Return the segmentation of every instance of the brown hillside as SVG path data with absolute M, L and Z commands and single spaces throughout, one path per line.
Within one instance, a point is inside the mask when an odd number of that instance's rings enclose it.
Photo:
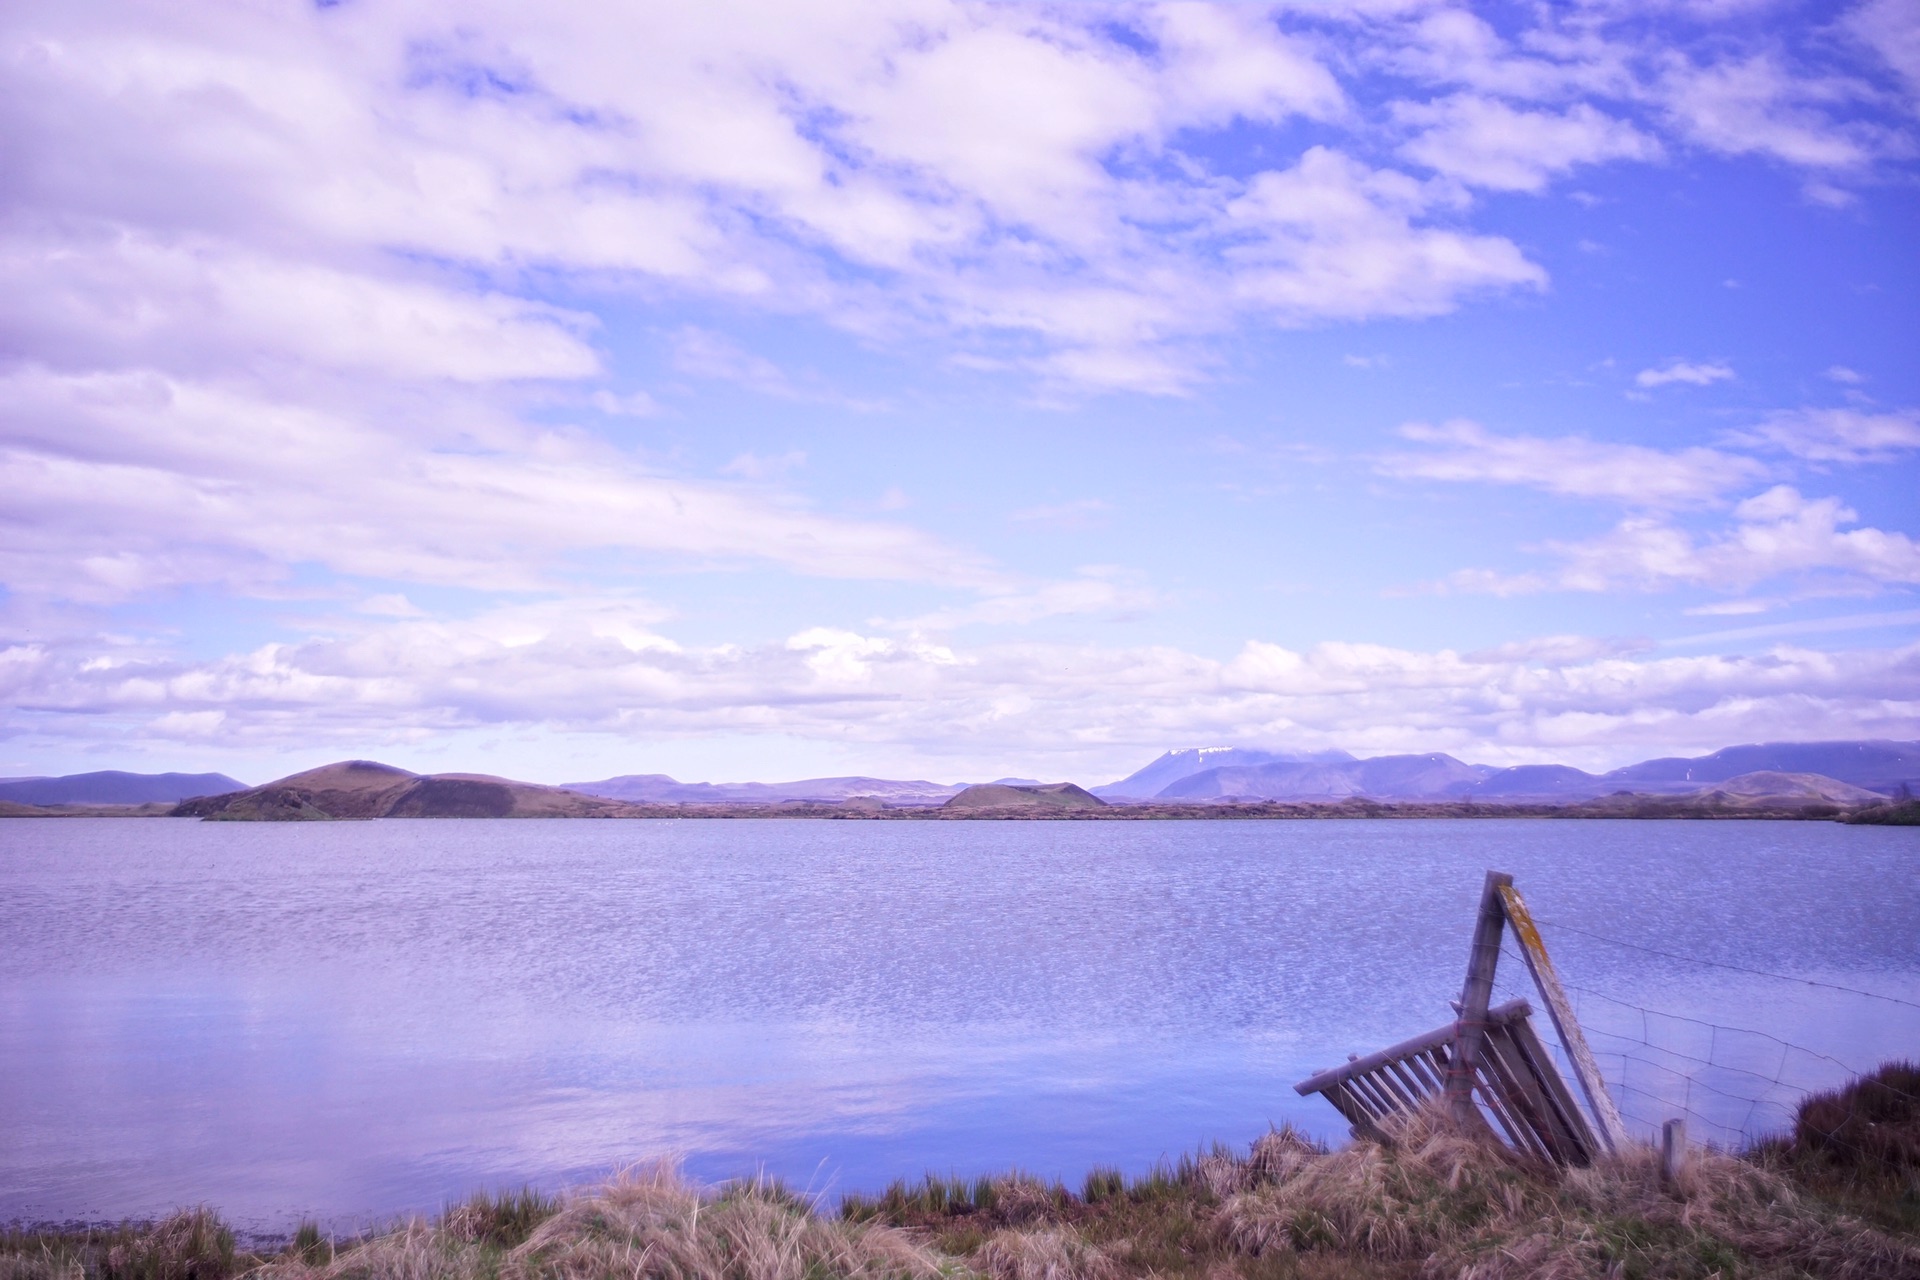
M 969 787 L 947 800 L 942 807 L 948 809 L 1105 809 L 1106 803 L 1074 783 L 1039 785 L 982 784 Z
M 402 818 L 596 817 L 621 815 L 632 806 L 557 789 L 482 775 L 449 774 L 421 776 L 373 761 L 347 761 L 296 774 L 251 790 L 186 801 L 172 809 L 172 814 L 218 821 L 297 821 Z

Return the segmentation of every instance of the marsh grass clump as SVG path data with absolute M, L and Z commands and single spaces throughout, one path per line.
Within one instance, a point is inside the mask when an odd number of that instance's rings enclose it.
M 1789 1180 L 1760 1163 L 1711 1150 L 1695 1151 L 1678 1186 L 1662 1185 L 1657 1152 L 1644 1144 L 1585 1169 L 1560 1169 L 1530 1161 L 1489 1140 L 1457 1131 L 1443 1111 L 1430 1110 L 1389 1125 L 1384 1141 L 1360 1140 L 1338 1151 L 1294 1160 L 1275 1180 L 1229 1199 L 1214 1220 L 1219 1235 L 1234 1251 L 1249 1255 L 1328 1254 L 1400 1268 L 1398 1274 L 1482 1280 L 1576 1277 L 1833 1277 L 1837 1280 L 1920 1280 L 1920 1241 L 1884 1232 L 1802 1193 Z
M 1050 1184 L 1017 1170 L 1004 1175 L 972 1178 L 944 1177 L 930 1173 L 917 1183 L 897 1179 L 877 1196 L 849 1193 L 839 1202 L 840 1217 L 851 1222 L 883 1222 L 893 1226 L 929 1226 L 959 1219 L 973 1219 L 976 1230 L 990 1230 L 995 1226 L 1016 1226 L 1057 1217 L 1075 1198 L 1058 1182 Z
M 1120 1280 L 1122 1272 L 1111 1251 L 1093 1245 L 1072 1229 L 1052 1227 L 1033 1230 L 1001 1230 L 986 1238 L 967 1260 L 979 1271 L 995 1280 Z
M 288 1246 L 288 1252 L 310 1266 L 317 1266 L 332 1260 L 334 1251 L 331 1239 L 323 1236 L 318 1224 L 310 1220 L 301 1220 Z
M 1115 1168 L 1100 1166 L 1088 1172 L 1083 1184 L 1082 1197 L 1086 1204 L 1095 1205 L 1120 1197 L 1126 1193 L 1126 1181 L 1123 1173 Z
M 226 1280 L 252 1261 L 237 1251 L 234 1233 L 210 1208 L 183 1209 L 156 1223 L 129 1223 L 67 1231 L 11 1231 L 0 1234 L 0 1280 Z
M 236 1271 L 236 1244 L 233 1232 L 212 1209 L 203 1206 L 178 1211 L 146 1231 L 137 1233 L 107 1249 L 101 1270 L 104 1280 L 225 1280 Z
M 1920 1063 L 1895 1060 L 1837 1090 L 1811 1095 L 1799 1105 L 1792 1133 L 1757 1145 L 1754 1160 L 1787 1176 L 1810 1193 L 1827 1198 L 1883 1228 L 1920 1234 Z
M 1795 1148 L 1841 1167 L 1898 1174 L 1920 1171 L 1920 1064 L 1910 1061 L 1892 1061 L 1841 1089 L 1808 1097 L 1798 1106 L 1792 1142 Z
M 660 1166 L 628 1173 L 590 1195 L 570 1200 L 507 1256 L 499 1272 L 503 1280 L 583 1280 L 605 1276 L 654 1276 L 676 1280 L 870 1280 L 939 1280 L 943 1260 L 900 1231 L 881 1225 L 829 1219 L 815 1213 L 803 1199 L 760 1183 L 733 1184 L 717 1196 L 705 1196 L 682 1181 L 671 1167 Z
M 535 1228 L 559 1211 L 562 1202 L 529 1186 L 512 1191 L 499 1193 L 476 1193 L 465 1201 L 446 1210 L 441 1219 L 442 1231 L 466 1243 L 487 1244 L 510 1250 L 525 1241 Z

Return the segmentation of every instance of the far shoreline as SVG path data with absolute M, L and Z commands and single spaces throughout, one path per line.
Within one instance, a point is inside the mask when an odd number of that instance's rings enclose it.
M 1766 805 L 1724 797 L 1670 797 L 1626 794 L 1570 804 L 1455 802 L 1391 802 L 1352 798 L 1327 802 L 1269 801 L 1186 803 L 1110 803 L 1097 808 L 1025 806 L 954 808 L 941 805 L 892 805 L 817 802 L 640 804 L 615 802 L 590 813 L 428 814 L 406 815 L 407 819 L 474 820 L 755 820 L 997 822 L 1183 821 L 1498 820 L 1830 821 L 1856 825 L 1920 825 L 1914 802 L 1850 807 L 1830 804 Z M 183 806 L 34 806 L 0 803 L 0 818 L 192 818 L 212 822 L 278 820 L 180 812 Z M 306 821 L 369 821 L 390 815 L 362 817 L 301 818 Z

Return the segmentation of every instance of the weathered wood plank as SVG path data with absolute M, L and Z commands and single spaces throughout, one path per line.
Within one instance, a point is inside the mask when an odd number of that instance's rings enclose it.
M 1482 1119 L 1472 1099 L 1474 1076 L 1486 1031 L 1488 1007 L 1498 960 L 1504 914 L 1500 889 L 1511 886 L 1512 876 L 1489 870 L 1485 880 L 1460 1001 L 1456 1049 L 1448 1082 L 1448 1095 L 1455 1122 L 1472 1127 Z
M 1684 1174 L 1688 1152 L 1685 1121 L 1682 1117 L 1664 1121 L 1662 1133 L 1660 1179 L 1663 1186 L 1672 1189 Z
M 1537 1137 L 1547 1156 L 1556 1163 L 1582 1165 L 1589 1163 L 1589 1153 L 1580 1147 L 1577 1139 L 1559 1119 L 1539 1082 L 1514 1041 L 1513 1026 L 1509 1024 L 1488 1036 L 1489 1062 L 1498 1066 L 1510 1107 Z
M 1376 1052 L 1354 1058 L 1339 1066 L 1322 1071 L 1295 1085 L 1296 1092 L 1302 1095 L 1320 1092 L 1330 1084 L 1351 1075 L 1370 1072 L 1385 1062 L 1409 1058 L 1417 1054 L 1426 1054 L 1436 1059 L 1443 1073 L 1448 1072 L 1455 1056 L 1454 1041 L 1457 1024 L 1451 1022 Z M 1522 997 L 1486 1012 L 1486 1019 L 1497 1021 L 1532 1013 L 1530 1004 Z
M 1575 1102 L 1551 1056 L 1532 1028 L 1530 1019 L 1513 1022 L 1511 1029 L 1516 1046 L 1528 1060 L 1535 1076 L 1544 1086 L 1561 1122 L 1576 1138 L 1589 1163 L 1600 1154 L 1603 1150 L 1584 1114 Z
M 1618 1153 L 1628 1142 L 1625 1126 L 1606 1086 L 1528 907 L 1509 878 L 1494 888 L 1505 918 L 1511 925 L 1533 979 L 1548 1007 L 1549 1014 L 1572 1063 L 1577 1080 L 1589 1104 L 1601 1142 L 1608 1153 Z

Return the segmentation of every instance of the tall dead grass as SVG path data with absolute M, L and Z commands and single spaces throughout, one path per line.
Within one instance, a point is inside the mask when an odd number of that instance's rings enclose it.
M 704 1194 L 684 1181 L 670 1165 L 631 1170 L 592 1192 L 553 1202 L 536 1222 L 527 1222 L 542 1206 L 529 1200 L 505 1218 L 519 1242 L 504 1246 L 500 1215 L 484 1206 L 458 1205 L 436 1223 L 419 1221 L 340 1251 L 322 1266 L 293 1254 L 271 1261 L 254 1273 L 260 1280 L 795 1280 L 940 1280 L 954 1265 L 894 1228 L 827 1218 L 775 1183 L 741 1183 Z
M 1585 1169 L 1561 1170 L 1533 1163 L 1496 1144 L 1460 1133 L 1442 1112 L 1428 1111 L 1390 1127 L 1387 1142 L 1360 1141 L 1327 1155 L 1302 1154 L 1225 1203 L 1214 1222 L 1224 1241 L 1238 1253 L 1329 1252 L 1416 1266 L 1418 1274 L 1438 1280 L 1566 1280 L 1628 1276 L 1821 1276 L 1841 1280 L 1920 1280 L 1920 1244 L 1875 1229 L 1804 1196 L 1787 1178 L 1761 1165 L 1713 1151 L 1695 1151 L 1678 1186 L 1662 1186 L 1655 1150 L 1644 1145 Z
M 180 1210 L 148 1227 L 129 1225 L 82 1230 L 74 1233 L 24 1233 L 0 1243 L 0 1280 L 227 1280 L 240 1266 L 234 1234 L 212 1209 L 202 1206 Z

